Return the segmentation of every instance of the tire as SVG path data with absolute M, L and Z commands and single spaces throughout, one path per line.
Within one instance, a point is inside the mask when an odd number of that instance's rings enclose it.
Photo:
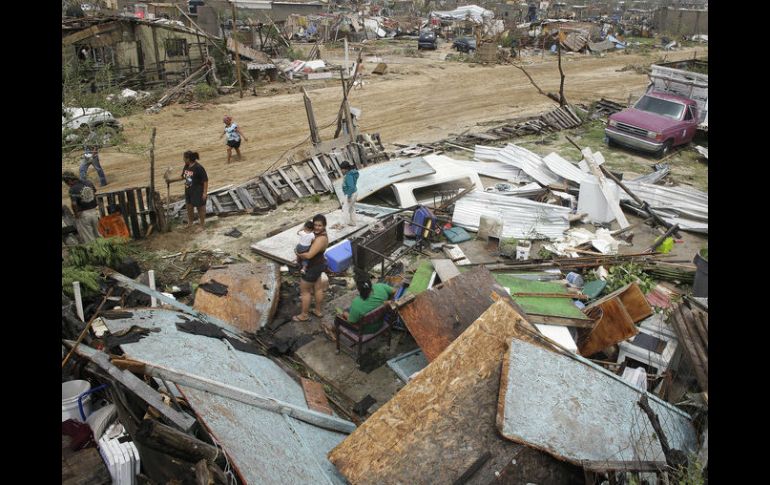
M 610 148 L 614 148 L 618 147 L 618 144 L 612 139 L 608 137 L 607 138 L 607 146 Z
M 656 156 L 659 160 L 663 158 L 669 154 L 671 150 L 672 144 L 671 140 L 667 140 L 661 148 L 656 152 Z

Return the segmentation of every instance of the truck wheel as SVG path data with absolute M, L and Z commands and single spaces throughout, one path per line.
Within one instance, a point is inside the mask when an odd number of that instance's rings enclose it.
M 610 148 L 614 148 L 618 146 L 618 144 L 612 139 L 608 137 L 606 137 L 607 146 Z
M 671 149 L 672 144 L 673 143 L 669 140 L 664 143 L 664 144 L 658 151 L 656 155 L 659 159 L 663 158 L 669 154 Z

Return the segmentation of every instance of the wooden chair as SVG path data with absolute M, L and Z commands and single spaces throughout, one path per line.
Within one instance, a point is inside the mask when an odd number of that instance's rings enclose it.
M 394 314 L 389 305 L 386 303 L 366 314 L 357 323 L 351 323 L 347 321 L 340 316 L 336 316 L 334 322 L 334 326 L 336 341 L 336 353 L 339 354 L 340 350 L 340 340 L 343 335 L 354 343 L 357 348 L 356 357 L 358 363 L 362 353 L 362 345 L 387 332 L 388 340 L 388 349 L 390 348 L 391 336 L 391 329 L 394 319 Z M 382 327 L 372 334 L 363 334 L 363 328 L 369 324 L 380 321 L 383 323 Z

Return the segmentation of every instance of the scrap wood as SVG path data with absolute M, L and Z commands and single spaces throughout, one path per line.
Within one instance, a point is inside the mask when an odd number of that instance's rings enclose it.
M 139 359 L 130 359 L 135 361 L 134 369 L 141 369 L 141 374 L 167 380 L 180 385 L 218 395 L 272 412 L 285 415 L 313 425 L 338 432 L 349 433 L 355 429 L 355 425 L 348 421 L 270 397 L 266 397 L 245 389 L 223 383 L 201 376 L 177 370 L 154 363 Z M 107 359 L 107 355 L 99 351 L 89 348 L 85 351 L 102 360 Z M 107 360 L 110 366 L 117 368 Z M 98 353 L 104 356 L 99 358 Z
M 75 342 L 72 348 L 65 357 L 62 362 L 62 370 L 66 364 L 71 356 L 76 350 L 78 346 L 82 341 L 95 320 L 99 315 L 101 310 L 108 299 L 112 293 L 113 289 L 114 288 L 110 287 L 104 297 L 89 321 Z
M 412 303 L 401 306 L 397 311 L 429 361 L 433 360 L 494 302 L 492 295 L 496 293 L 508 302 L 521 314 L 525 314 L 500 284 L 496 282 L 491 273 L 483 267 L 477 267 L 416 295 Z
M 103 352 L 81 344 L 75 351 L 81 356 L 87 358 L 104 370 L 112 377 L 119 381 L 145 402 L 153 407 L 176 426 L 186 432 L 191 430 L 196 422 L 195 418 L 183 413 L 177 411 L 165 404 L 156 391 L 143 381 L 127 370 L 121 370 L 110 362 L 108 355 Z M 69 341 L 65 341 L 66 344 L 74 346 L 75 342 Z
M 541 474 L 561 477 L 571 468 L 544 454 L 507 441 L 498 434 L 494 424 L 497 407 L 501 362 L 511 337 L 518 337 L 539 345 L 548 345 L 530 336 L 538 331 L 502 297 L 485 311 L 436 358 L 391 399 L 376 411 L 355 431 L 329 453 L 329 459 L 352 485 L 392 483 L 415 484 L 454 483 L 487 451 L 491 456 L 472 476 L 473 483 L 491 483 L 495 478 L 495 472 L 515 458 L 523 475 L 517 483 L 547 483 L 549 479 Z M 542 466 L 531 466 L 542 459 Z

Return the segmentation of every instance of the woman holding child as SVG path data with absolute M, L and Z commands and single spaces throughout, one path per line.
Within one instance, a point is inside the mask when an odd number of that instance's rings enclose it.
M 308 251 L 296 254 L 300 260 L 307 260 L 307 266 L 301 276 L 300 283 L 301 313 L 291 319 L 300 322 L 310 321 L 309 311 L 312 297 L 315 296 L 315 309 L 311 313 L 317 317 L 322 317 L 322 306 L 325 292 L 328 287 L 328 279 L 322 277 L 326 267 L 325 252 L 329 243 L 326 227 L 327 223 L 325 216 L 318 214 L 312 218 L 314 238 Z

